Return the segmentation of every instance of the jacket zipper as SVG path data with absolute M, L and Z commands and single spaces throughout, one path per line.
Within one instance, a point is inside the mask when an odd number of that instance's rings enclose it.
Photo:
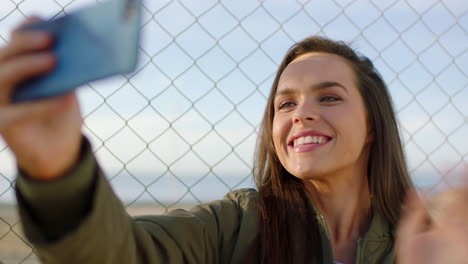
M 333 248 L 331 241 L 331 236 L 328 227 L 326 218 L 322 215 L 320 215 L 327 239 L 328 244 L 329 248 L 329 255 L 331 258 L 331 263 L 335 263 L 334 259 L 334 255 Z M 360 253 L 361 239 L 358 239 L 357 243 L 356 252 L 356 259 L 355 263 L 358 264 L 360 263 Z
M 335 263 L 334 258 L 333 247 L 331 241 L 331 236 L 328 227 L 326 219 L 321 213 L 320 216 L 322 220 L 322 226 L 323 226 L 325 231 L 325 235 L 326 235 L 329 248 L 329 252 L 328 252 L 331 259 L 331 263 L 333 264 Z
M 356 259 L 355 263 L 358 264 L 360 263 L 360 251 L 361 243 L 361 239 L 358 239 L 357 243 L 356 254 Z

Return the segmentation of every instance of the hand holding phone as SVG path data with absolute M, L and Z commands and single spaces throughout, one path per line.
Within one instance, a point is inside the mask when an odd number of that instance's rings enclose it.
M 13 103 L 44 98 L 66 93 L 87 82 L 119 74 L 132 72 L 136 68 L 138 49 L 139 31 L 141 11 L 141 0 L 111 0 L 106 2 L 97 4 L 51 21 L 37 23 L 26 27 L 22 30 L 33 30 L 50 32 L 54 36 L 55 42 L 53 49 L 57 62 L 56 68 L 50 74 L 28 80 L 20 85 L 15 91 L 12 98 Z

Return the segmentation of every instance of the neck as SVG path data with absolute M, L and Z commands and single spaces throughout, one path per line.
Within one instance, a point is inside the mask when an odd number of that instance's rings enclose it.
M 333 245 L 347 244 L 355 242 L 364 235 L 370 225 L 371 215 L 371 198 L 368 186 L 367 175 L 360 173 L 348 173 L 335 174 L 331 177 L 326 177 L 326 180 L 312 180 L 306 184 L 310 196 L 318 210 L 327 220 L 328 228 L 331 235 Z

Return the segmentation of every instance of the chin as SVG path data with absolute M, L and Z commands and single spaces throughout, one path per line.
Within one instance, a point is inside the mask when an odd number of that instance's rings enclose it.
M 288 170 L 293 176 L 294 176 L 302 180 L 310 180 L 319 179 L 323 178 L 326 174 L 326 172 L 320 169 L 316 168 L 300 168 L 302 169 Z

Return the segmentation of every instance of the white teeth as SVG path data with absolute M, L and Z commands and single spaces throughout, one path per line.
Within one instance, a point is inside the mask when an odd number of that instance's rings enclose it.
M 305 138 L 303 137 L 299 138 L 297 141 L 297 145 L 301 145 L 305 143 Z
M 295 140 L 294 139 L 293 146 L 296 147 L 297 147 L 301 145 L 313 143 L 311 144 L 322 144 L 326 142 L 328 142 L 327 141 L 326 137 L 320 136 L 307 136 L 305 137 L 301 137 Z

